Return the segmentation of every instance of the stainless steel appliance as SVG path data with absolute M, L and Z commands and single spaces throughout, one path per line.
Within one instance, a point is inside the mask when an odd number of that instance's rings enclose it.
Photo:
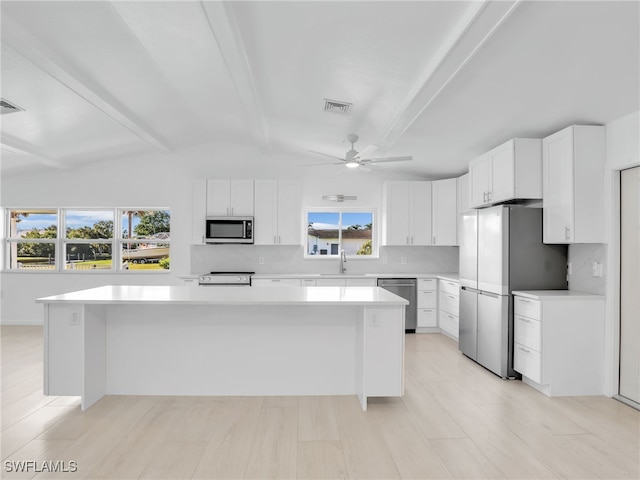
M 251 277 L 254 272 L 210 272 L 210 273 L 199 276 L 198 284 L 202 286 L 228 286 L 232 285 L 237 286 L 251 286 Z
M 244 216 L 240 217 L 216 216 L 206 216 L 205 243 L 220 244 L 254 244 L 253 227 L 253 217 Z
M 409 305 L 405 306 L 405 332 L 414 334 L 417 326 L 417 280 L 414 278 L 379 278 L 377 282 L 378 286 L 387 290 L 409 301 Z
M 467 356 L 503 378 L 514 378 L 519 376 L 513 369 L 513 310 L 512 291 L 527 289 L 567 289 L 567 245 L 547 245 L 542 242 L 542 209 L 511 205 L 491 207 L 463 214 L 460 236 L 460 278 L 459 349 Z

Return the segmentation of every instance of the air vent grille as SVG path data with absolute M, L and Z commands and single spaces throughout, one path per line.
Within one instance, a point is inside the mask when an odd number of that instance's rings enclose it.
M 21 111 L 25 110 L 11 103 L 4 99 L 0 99 L 0 114 L 3 114 L 2 115 Z
M 352 104 L 351 103 L 332 100 L 324 98 L 325 102 L 324 111 L 326 112 L 337 113 L 343 115 L 349 115 L 351 111 Z

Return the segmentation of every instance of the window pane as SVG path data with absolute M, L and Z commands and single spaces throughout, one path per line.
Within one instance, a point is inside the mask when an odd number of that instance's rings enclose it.
M 339 255 L 339 212 L 308 212 L 307 255 Z
M 10 268 L 14 269 L 37 270 L 55 270 L 55 242 L 38 243 L 26 242 L 9 242 L 9 252 Z
M 103 270 L 112 268 L 112 243 L 96 243 L 92 244 L 82 243 L 67 243 L 65 246 L 65 269 L 70 270 Z
M 95 210 L 67 210 L 65 215 L 66 229 L 66 238 L 99 239 L 109 239 L 113 238 L 113 234 L 114 214 L 112 210 L 99 211 Z
M 371 212 L 342 212 L 342 247 L 345 251 L 346 255 L 372 255 L 372 246 L 373 216 Z
M 121 238 L 152 239 L 168 239 L 170 230 L 170 211 L 166 210 L 122 210 L 121 224 L 122 226 Z
M 16 238 L 56 238 L 57 234 L 57 210 L 53 209 L 20 209 L 18 210 L 10 210 L 9 219 L 9 237 Z
M 169 244 L 165 243 L 157 243 L 153 242 L 141 243 L 131 243 L 127 242 L 122 244 L 122 268 L 132 270 L 160 270 L 169 268 Z

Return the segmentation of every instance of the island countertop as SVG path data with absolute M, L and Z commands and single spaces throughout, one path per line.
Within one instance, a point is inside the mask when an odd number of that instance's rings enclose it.
M 259 288 L 240 286 L 207 287 L 195 288 L 187 286 L 154 286 L 109 285 L 36 299 L 37 303 L 96 304 L 124 304 L 227 305 L 356 305 L 360 306 L 371 305 L 381 306 L 388 305 L 407 305 L 408 301 L 388 291 L 378 287 L 301 287 Z

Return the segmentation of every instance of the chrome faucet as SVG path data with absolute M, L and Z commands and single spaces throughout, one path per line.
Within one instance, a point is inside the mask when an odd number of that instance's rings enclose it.
M 343 248 L 340 252 L 340 274 L 344 274 L 346 271 L 346 269 L 344 265 L 347 261 L 346 256 L 344 249 Z

